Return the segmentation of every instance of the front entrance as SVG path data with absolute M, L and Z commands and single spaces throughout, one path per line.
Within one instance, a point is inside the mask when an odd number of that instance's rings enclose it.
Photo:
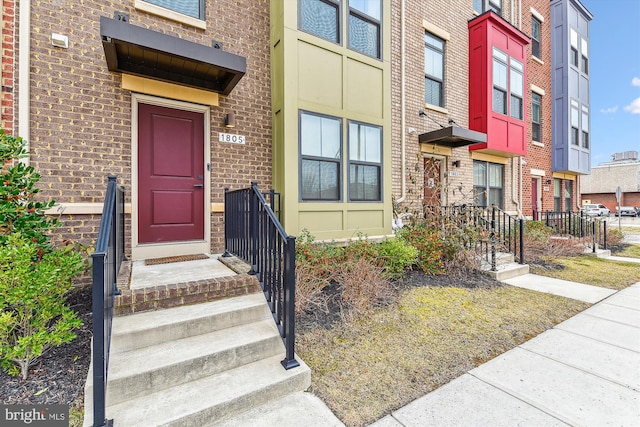
M 441 160 L 433 157 L 428 157 L 424 159 L 424 198 L 423 202 L 425 206 L 441 206 L 442 183 L 441 176 Z
M 531 195 L 532 217 L 533 220 L 538 220 L 540 213 L 540 197 L 539 186 L 540 178 L 532 177 L 531 182 Z
M 134 259 L 161 256 L 181 255 L 200 252 L 208 252 L 209 246 L 207 205 L 208 175 L 205 171 L 205 112 L 185 110 L 166 105 L 137 102 L 137 222 L 134 226 Z

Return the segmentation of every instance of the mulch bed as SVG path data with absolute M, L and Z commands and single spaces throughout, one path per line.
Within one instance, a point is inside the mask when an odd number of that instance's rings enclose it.
M 72 289 L 68 299 L 70 307 L 77 312 L 83 323 L 80 329 L 76 331 L 77 336 L 74 340 L 59 347 L 50 349 L 35 365 L 30 368 L 27 380 L 22 380 L 21 376 L 13 377 L 0 370 L 0 403 L 7 404 L 66 404 L 79 407 L 82 401 L 85 383 L 89 366 L 91 354 L 90 343 L 92 334 L 91 291 L 89 287 Z

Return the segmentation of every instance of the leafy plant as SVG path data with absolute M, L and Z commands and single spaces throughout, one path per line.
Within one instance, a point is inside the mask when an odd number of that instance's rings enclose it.
M 397 234 L 398 237 L 417 249 L 418 255 L 418 264 L 423 272 L 431 274 L 440 274 L 444 273 L 444 267 L 442 259 L 443 255 L 443 243 L 437 231 L 424 222 L 419 222 L 403 227 Z
M 23 379 L 27 378 L 29 368 L 50 348 L 70 341 L 75 338 L 74 330 L 80 326 L 81 322 L 76 313 L 65 305 L 64 297 L 72 285 L 72 278 L 82 270 L 82 260 L 79 254 L 68 248 L 53 249 L 41 256 L 39 243 L 19 233 L 12 233 L 6 237 L 4 244 L 0 245 L 0 365 L 11 375 L 21 374 Z
M 377 255 L 374 260 L 383 268 L 382 275 L 387 278 L 396 280 L 402 278 L 407 270 L 418 261 L 418 250 L 414 247 L 404 240 L 397 238 L 388 238 L 375 245 Z
M 39 245 L 37 257 L 42 257 L 46 252 L 52 249 L 48 232 L 57 226 L 58 222 L 56 218 L 44 216 L 44 211 L 54 206 L 55 201 L 44 201 L 36 200 L 40 189 L 35 186 L 42 176 L 31 166 L 27 166 L 19 160 L 27 155 L 24 141 L 20 138 L 9 135 L 0 128 L 0 162 L 2 166 L 0 178 L 1 183 L 0 190 L 0 245 L 5 244 L 9 235 L 18 232 Z

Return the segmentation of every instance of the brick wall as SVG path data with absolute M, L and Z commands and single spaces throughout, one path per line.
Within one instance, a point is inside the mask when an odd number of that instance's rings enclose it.
M 14 98 L 13 94 L 14 88 L 14 61 L 15 49 L 14 45 L 15 35 L 15 6 L 13 1 L 6 1 L 2 2 L 1 19 L 2 26 L 1 31 L 1 47 L 2 51 L 1 74 L 0 124 L 7 134 L 12 134 L 14 127 Z
M 228 97 L 220 95 L 220 106 L 211 108 L 211 202 L 222 203 L 224 187 L 237 188 L 248 186 L 255 179 L 266 189 L 271 184 L 271 134 L 269 36 L 269 2 L 265 0 L 206 1 L 207 30 L 202 30 L 134 9 L 132 0 L 124 2 L 90 0 L 77 7 L 76 3 L 63 1 L 31 2 L 31 164 L 42 173 L 43 196 L 65 203 L 97 203 L 103 200 L 107 174 L 116 174 L 127 191 L 127 202 L 131 199 L 131 94 L 120 88 L 121 75 L 108 71 L 100 38 L 99 25 L 100 16 L 113 17 L 115 10 L 130 14 L 130 23 L 208 46 L 215 40 L 223 42 L 223 50 L 247 57 L 247 73 Z M 236 113 L 236 132 L 247 137 L 246 145 L 218 143 L 217 133 L 224 132 L 223 117 L 229 110 Z M 212 251 L 221 251 L 221 214 L 214 214 L 212 218 Z M 53 32 L 69 36 L 69 49 L 62 49 L 51 46 L 50 37 Z M 81 230 L 74 225 L 65 230 L 71 238 L 94 239 L 93 232 Z M 88 229 L 95 230 L 97 217 L 86 217 Z M 63 219 L 75 224 L 82 220 L 75 216 Z

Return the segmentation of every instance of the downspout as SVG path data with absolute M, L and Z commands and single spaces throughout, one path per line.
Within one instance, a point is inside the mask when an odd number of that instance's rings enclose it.
M 405 78 L 405 0 L 401 0 L 401 10 L 400 14 L 401 24 L 401 169 L 401 196 L 396 201 L 397 204 L 404 202 L 406 198 L 406 130 L 405 132 L 406 124 L 405 88 L 406 87 Z
M 19 85 L 18 108 L 18 135 L 24 139 L 27 156 L 21 161 L 28 165 L 30 161 L 30 63 L 30 0 L 22 0 L 19 6 L 20 17 L 19 24 L 19 66 L 18 73 Z

